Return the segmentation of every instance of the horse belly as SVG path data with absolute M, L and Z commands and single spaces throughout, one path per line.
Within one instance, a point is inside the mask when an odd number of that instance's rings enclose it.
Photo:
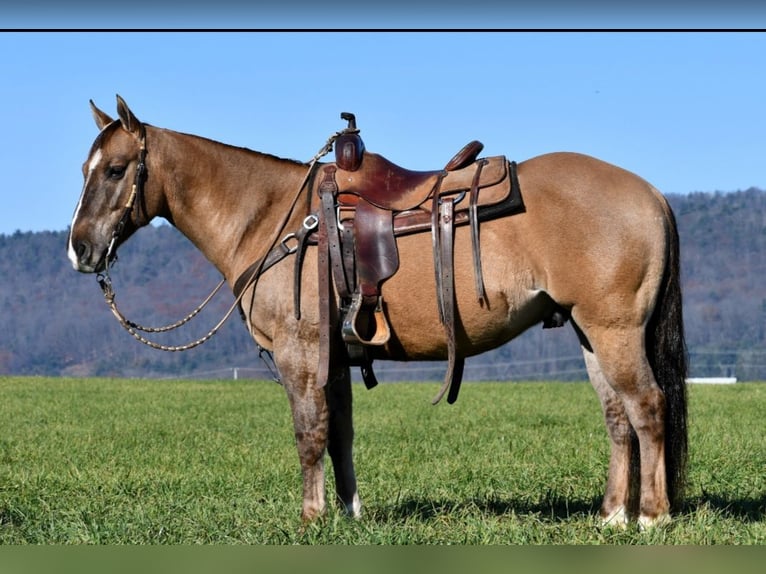
M 542 319 L 551 302 L 545 294 L 534 288 L 534 280 L 522 261 L 511 256 L 499 238 L 482 244 L 482 269 L 487 301 L 480 304 L 476 289 L 473 258 L 468 227 L 459 227 L 455 234 L 454 263 L 456 310 L 456 336 L 459 353 L 464 356 L 472 356 L 497 347 L 513 338 Z M 386 313 L 392 332 L 391 341 L 374 355 L 378 358 L 397 360 L 444 360 L 447 356 L 447 344 L 444 327 L 439 318 L 431 236 L 427 233 L 399 238 L 399 269 L 393 277 L 383 284 L 382 289 Z

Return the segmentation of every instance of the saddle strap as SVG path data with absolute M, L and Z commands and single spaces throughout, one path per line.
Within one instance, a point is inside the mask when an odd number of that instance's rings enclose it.
M 319 221 L 317 233 L 317 242 L 319 319 L 319 354 L 317 374 L 317 385 L 320 389 L 326 386 L 329 376 L 331 356 L 331 339 L 334 335 L 331 303 L 334 299 L 331 282 L 331 249 L 333 245 L 336 250 L 340 253 L 339 240 L 336 224 L 334 204 L 334 196 L 337 189 L 334 177 L 335 170 L 334 166 L 328 166 L 325 170 L 325 176 L 319 187 L 319 191 L 322 208 L 319 212 Z M 345 274 L 341 274 L 345 283 Z M 335 284 L 341 289 L 340 283 Z M 328 216 L 328 203 L 330 207 Z
M 480 175 L 483 167 L 488 163 L 487 160 L 480 160 L 477 165 L 477 169 L 472 184 L 469 199 L 469 216 L 472 244 L 472 248 L 474 267 L 475 286 L 479 303 L 487 303 L 486 293 L 483 280 L 481 261 L 479 229 L 478 203 L 478 199 Z
M 447 371 L 441 389 L 431 402 L 437 404 L 449 388 L 448 403 L 453 404 L 457 399 L 464 369 L 464 358 L 457 356 L 456 339 L 456 323 L 458 319 L 456 312 L 454 269 L 454 198 L 443 198 L 440 202 L 438 208 L 438 225 L 433 228 L 435 251 L 435 267 L 438 268 L 436 279 L 437 297 L 440 313 L 440 319 L 444 326 L 447 341 L 448 361 Z
M 251 265 L 237 278 L 232 289 L 234 296 L 238 298 L 243 290 L 253 281 L 272 267 L 290 255 L 296 252 L 296 276 L 299 280 L 295 283 L 294 292 L 295 310 L 296 319 L 300 319 L 300 275 L 304 252 L 316 227 L 312 221 L 313 215 L 305 220 L 303 225 L 297 232 L 289 234 L 284 238 L 264 257 L 257 260 Z M 293 238 L 298 242 L 296 247 L 290 247 L 287 242 Z M 240 301 L 240 312 L 242 319 L 246 320 L 244 309 Z
M 353 270 L 353 241 L 352 228 L 339 228 L 335 200 L 338 191 L 334 166 L 327 166 L 325 170 L 324 180 L 320 184 L 319 191 L 321 206 L 317 231 L 319 316 L 319 355 L 317 377 L 317 386 L 322 389 L 328 382 L 333 353 L 333 343 L 337 334 L 335 328 L 337 320 L 332 313 L 338 310 L 333 308 L 334 295 L 332 282 L 334 278 L 335 288 L 342 301 L 348 300 L 355 285 L 352 278 L 347 274 L 349 269 Z M 359 350 L 361 355 L 352 359 L 360 366 L 365 385 L 368 389 L 378 385 L 372 366 L 372 360 L 367 349 L 354 347 L 350 352 L 347 346 L 347 353 Z
M 303 224 L 299 230 L 293 235 L 297 242 L 295 249 L 296 258 L 294 265 L 294 282 L 293 286 L 294 306 L 294 316 L 296 320 L 300 320 L 301 316 L 300 306 L 303 264 L 304 259 L 310 236 L 315 230 L 318 224 L 318 218 L 313 215 L 308 215 Z M 282 245 L 286 242 L 283 240 Z
M 320 227 L 324 226 L 326 230 L 327 248 L 329 255 L 329 262 L 335 282 L 335 286 L 341 299 L 349 299 L 353 292 L 353 286 L 349 285 L 343 262 L 343 251 L 336 212 L 336 204 L 335 200 L 338 190 L 335 174 L 336 170 L 335 166 L 328 166 L 324 168 L 325 176 L 319 187 L 322 219 Z

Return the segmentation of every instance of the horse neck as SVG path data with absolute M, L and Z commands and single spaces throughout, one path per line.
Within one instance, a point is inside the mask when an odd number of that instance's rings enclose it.
M 149 178 L 158 173 L 167 213 L 161 213 L 203 253 L 231 284 L 256 260 L 264 255 L 269 246 L 288 231 L 278 229 L 299 189 L 308 170 L 307 165 L 242 148 L 231 146 L 196 136 L 154 128 L 147 135 Z

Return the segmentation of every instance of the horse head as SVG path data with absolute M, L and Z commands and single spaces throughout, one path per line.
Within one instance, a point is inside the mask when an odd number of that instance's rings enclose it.
M 87 273 L 102 272 L 115 256 L 117 247 L 159 213 L 159 205 L 149 197 L 150 189 L 146 176 L 145 153 L 145 127 L 131 111 L 119 94 L 117 100 L 118 119 L 114 120 L 90 102 L 94 119 L 100 131 L 83 166 L 84 185 L 80 199 L 75 211 L 69 234 L 68 256 L 75 270 Z

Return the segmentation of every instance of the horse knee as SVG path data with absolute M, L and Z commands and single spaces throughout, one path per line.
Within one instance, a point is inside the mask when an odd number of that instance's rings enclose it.
M 316 429 L 307 431 L 295 431 L 296 444 L 301 465 L 309 467 L 315 465 L 323 459 L 326 449 L 328 440 L 326 431 Z

